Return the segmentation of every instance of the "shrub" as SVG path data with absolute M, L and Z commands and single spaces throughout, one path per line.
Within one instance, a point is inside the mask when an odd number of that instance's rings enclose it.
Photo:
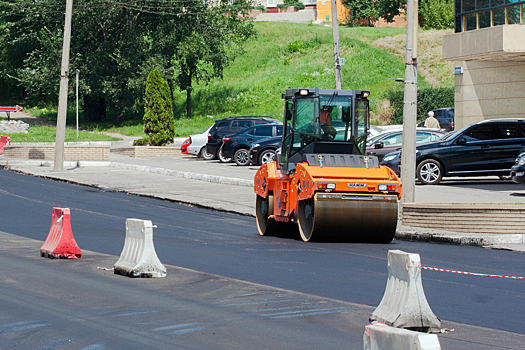
M 283 8 L 291 6 L 293 6 L 299 10 L 303 9 L 305 8 L 305 4 L 297 0 L 298 1 L 287 1 L 286 3 L 278 4 L 277 3 L 277 8 Z
M 427 89 L 418 90 L 417 95 L 418 102 L 417 105 L 417 115 L 422 117 L 416 118 L 420 121 L 426 116 L 428 111 L 439 108 L 452 107 L 454 106 L 454 88 L 429 88 Z M 404 96 L 404 91 L 392 91 L 387 92 L 386 96 L 394 110 L 391 122 L 393 124 L 403 124 L 403 118 Z
M 145 113 L 143 119 L 144 127 L 144 131 L 148 136 L 148 144 L 155 146 L 162 146 L 168 143 L 172 143 L 174 138 L 174 118 L 173 114 L 171 92 L 168 83 L 163 80 L 159 71 L 156 69 L 148 75 L 145 94 Z
M 454 28 L 454 0 L 422 0 L 420 4 L 419 15 L 423 19 L 420 24 L 426 28 L 441 29 Z

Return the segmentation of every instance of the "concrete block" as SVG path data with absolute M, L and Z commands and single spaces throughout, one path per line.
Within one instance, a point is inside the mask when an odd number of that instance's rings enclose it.
M 440 332 L 441 326 L 441 322 L 433 313 L 426 299 L 423 289 L 421 278 L 421 263 L 419 254 L 412 254 L 397 250 L 389 250 L 388 255 L 388 277 L 386 289 L 382 300 L 377 308 L 372 314 L 369 321 L 378 321 L 390 326 L 398 328 L 403 328 L 432 333 L 436 333 Z
M 165 267 L 158 258 L 153 243 L 153 227 L 152 222 L 148 220 L 130 219 L 126 219 L 126 234 L 124 247 L 119 259 L 114 266 L 114 273 L 134 277 L 167 277 L 167 271 Z
M 371 324 L 373 325 L 366 326 L 363 338 L 364 350 L 381 350 L 385 349 L 394 350 L 441 350 L 439 340 L 436 334 L 428 334 L 409 330 L 390 327 L 383 324 Z

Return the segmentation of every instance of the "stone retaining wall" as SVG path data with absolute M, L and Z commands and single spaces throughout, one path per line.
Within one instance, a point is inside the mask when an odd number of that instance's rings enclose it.
M 28 133 L 29 124 L 24 122 L 20 120 L 12 120 L 8 121 L 6 120 L 1 120 L 0 123 L 0 134 L 24 133 Z
M 402 208 L 402 225 L 451 231 L 477 233 L 508 234 L 525 234 L 525 205 L 480 204 L 425 204 L 405 203 Z
M 157 157 L 174 157 L 181 156 L 181 152 L 180 148 L 176 147 L 166 146 L 134 146 L 132 147 L 121 148 L 114 151 L 120 154 L 127 156 L 136 158 Z
M 64 160 L 71 160 L 76 161 L 83 160 L 110 161 L 110 142 L 72 142 L 70 143 L 65 143 L 64 152 Z M 55 149 L 55 143 L 19 143 L 17 144 L 13 144 L 4 147 L 4 157 L 8 158 L 27 159 L 52 160 L 54 159 Z

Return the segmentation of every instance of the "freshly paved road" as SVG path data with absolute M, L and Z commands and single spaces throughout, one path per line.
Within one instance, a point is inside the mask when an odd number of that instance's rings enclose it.
M 386 254 L 389 249 L 399 249 L 421 255 L 423 265 L 467 271 L 522 276 L 525 265 L 522 253 L 487 250 L 481 248 L 395 241 L 389 245 L 329 244 L 306 244 L 295 239 L 257 236 L 253 218 L 239 215 L 183 206 L 167 201 L 137 197 L 22 175 L 2 170 L 0 176 L 1 247 L 3 251 L 0 260 L 5 272 L 0 281 L 2 305 L 9 305 L 0 316 L 0 325 L 7 324 L 11 332 L 0 331 L 0 343 L 18 335 L 13 324 L 47 324 L 38 328 L 50 329 L 53 336 L 45 341 L 50 344 L 73 334 L 80 340 L 75 349 L 100 344 L 90 334 L 100 332 L 100 339 L 124 338 L 139 348 L 139 343 L 119 331 L 140 324 L 170 320 L 156 328 L 192 324 L 197 330 L 190 339 L 166 340 L 165 344 L 177 344 L 184 348 L 227 348 L 233 344 L 254 344 L 253 348 L 291 348 L 290 343 L 305 348 L 342 348 L 361 348 L 363 326 L 381 298 L 386 284 Z M 457 332 L 439 336 L 443 349 L 521 349 L 525 340 L 525 281 L 469 276 L 423 271 L 423 285 L 431 307 L 446 328 L 455 328 Z M 125 219 L 132 217 L 151 220 L 159 227 L 154 231 L 156 251 L 161 261 L 169 266 L 168 279 L 148 280 L 128 279 L 95 269 L 96 266 L 112 267 L 123 247 Z M 85 256 L 81 261 L 56 261 L 38 258 L 38 248 L 48 234 L 52 206 L 71 208 L 73 233 Z M 118 321 L 112 333 L 111 323 L 94 314 L 96 307 L 125 314 L 144 313 L 161 314 L 132 323 Z M 259 315 L 256 310 L 263 307 L 287 316 L 286 321 Z M 241 302 L 228 304 L 228 308 L 210 308 L 210 300 L 224 301 L 234 297 L 240 298 Z M 308 315 L 304 306 L 325 310 L 326 314 Z M 99 348 L 115 348 L 114 343 L 101 341 Z M 78 294 L 83 301 L 80 305 L 71 300 Z M 56 331 L 63 327 L 71 330 L 61 335 Z M 78 333 L 79 326 L 86 327 L 86 334 Z M 270 305 L 290 299 L 276 308 Z M 214 340 L 222 346 L 210 346 Z M 63 305 L 64 312 L 57 311 Z

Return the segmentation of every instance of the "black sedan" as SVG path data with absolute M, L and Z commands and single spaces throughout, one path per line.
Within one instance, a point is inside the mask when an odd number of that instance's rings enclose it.
M 255 165 L 261 165 L 265 163 L 275 161 L 276 150 L 281 147 L 282 137 L 278 136 L 276 137 L 266 138 L 253 143 L 249 150 L 251 163 Z
M 518 155 L 525 150 L 525 119 L 494 119 L 480 122 L 469 126 L 461 130 L 450 133 L 436 141 L 416 146 L 416 176 L 421 183 L 427 185 L 434 185 L 439 183 L 444 176 L 488 176 L 492 175 L 503 176 L 509 175 Z M 386 155 L 381 163 L 390 167 L 399 174 L 400 150 Z
M 252 144 L 256 141 L 270 137 L 278 137 L 280 140 L 283 130 L 283 125 L 259 125 L 252 127 L 242 130 L 242 131 L 232 135 L 228 135 L 223 138 L 222 155 L 225 158 L 232 158 L 237 165 L 245 166 L 250 164 L 250 154 L 249 150 Z

